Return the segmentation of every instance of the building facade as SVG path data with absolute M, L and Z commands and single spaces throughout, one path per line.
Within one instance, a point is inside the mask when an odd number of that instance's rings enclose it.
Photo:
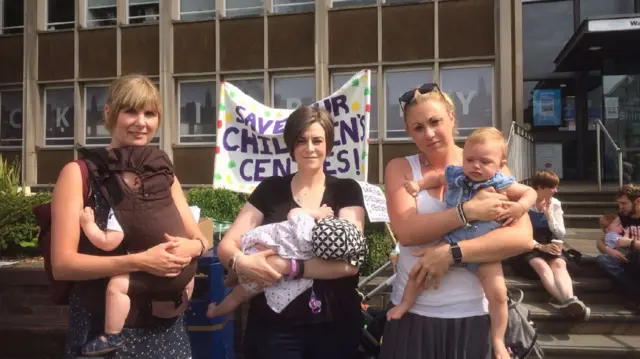
M 522 2 L 510 0 L 442 0 L 420 1 L 396 0 L 64 0 L 2 0 L 0 22 L 0 155 L 10 160 L 19 159 L 23 165 L 23 181 L 28 185 L 54 184 L 61 166 L 78 157 L 73 145 L 102 146 L 110 141 L 101 121 L 109 81 L 128 73 L 143 73 L 157 82 L 165 108 L 163 122 L 155 141 L 173 159 L 177 175 L 186 186 L 213 183 L 216 111 L 220 81 L 229 81 L 254 98 L 277 108 L 294 108 L 327 96 L 363 67 L 372 70 L 372 101 L 369 167 L 369 182 L 380 183 L 385 164 L 391 159 L 417 151 L 408 140 L 397 99 L 403 92 L 427 82 L 437 82 L 456 102 L 460 141 L 476 127 L 493 125 L 507 133 L 512 121 L 522 122 L 523 106 L 522 81 Z

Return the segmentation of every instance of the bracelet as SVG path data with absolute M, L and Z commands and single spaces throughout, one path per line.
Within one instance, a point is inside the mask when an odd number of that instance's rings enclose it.
M 456 210 L 457 216 L 462 225 L 463 228 L 467 229 L 471 228 L 471 224 L 468 222 L 464 213 L 463 204 L 463 202 L 461 202 L 456 206 Z
M 304 273 L 304 265 L 305 261 L 303 260 L 302 260 L 297 264 L 299 264 L 299 268 L 297 268 L 296 274 L 294 278 L 295 279 L 300 279 L 303 277 Z
M 233 257 L 231 261 L 231 267 L 230 269 L 234 272 L 236 272 L 237 262 L 238 262 L 238 258 L 243 254 L 242 251 L 238 251 Z
M 291 258 L 290 260 L 291 262 L 291 267 L 290 272 L 288 276 L 289 279 L 295 279 L 295 278 L 297 275 L 297 263 L 296 259 Z
M 198 257 L 202 257 L 205 251 L 205 245 L 203 239 L 197 238 L 195 239 L 198 240 L 200 242 L 201 246 L 201 250 L 198 256 Z

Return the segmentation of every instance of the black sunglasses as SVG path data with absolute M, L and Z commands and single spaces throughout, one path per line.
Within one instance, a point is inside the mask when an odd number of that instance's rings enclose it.
M 414 98 L 416 89 L 421 94 L 429 93 L 435 90 L 442 93 L 438 85 L 434 83 L 426 83 L 419 87 L 420 88 L 415 88 L 406 92 L 398 98 L 399 103 L 401 108 L 403 112 L 406 105 L 410 103 Z

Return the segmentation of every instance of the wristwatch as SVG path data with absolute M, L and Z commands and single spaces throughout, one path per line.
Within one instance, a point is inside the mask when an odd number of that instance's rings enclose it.
M 461 264 L 462 262 L 462 252 L 460 248 L 457 243 L 450 245 L 450 252 L 455 264 Z

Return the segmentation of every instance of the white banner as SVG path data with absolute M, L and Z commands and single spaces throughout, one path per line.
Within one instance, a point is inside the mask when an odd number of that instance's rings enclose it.
M 370 222 L 374 223 L 377 222 L 390 222 L 387 209 L 386 196 L 380 187 L 359 180 L 358 183 L 362 189 L 365 206 Z
M 285 124 L 289 115 L 294 110 L 269 108 L 245 94 L 230 83 L 221 83 L 220 102 L 217 125 L 216 149 L 214 176 L 214 188 L 224 188 L 235 192 L 250 193 L 264 179 L 271 176 L 284 176 L 297 171 L 297 166 L 290 156 L 283 137 Z M 332 153 L 328 154 L 324 166 L 325 173 L 343 178 L 350 178 L 361 181 L 366 181 L 368 172 L 368 155 L 370 108 L 370 71 L 362 70 L 330 96 L 312 105 L 324 107 L 333 117 L 335 133 Z

